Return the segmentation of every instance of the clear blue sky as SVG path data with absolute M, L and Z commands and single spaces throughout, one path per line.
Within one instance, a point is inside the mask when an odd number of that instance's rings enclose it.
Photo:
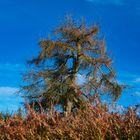
M 112 57 L 114 61 L 114 66 L 118 74 L 118 81 L 131 85 L 133 88 L 128 91 L 124 92 L 119 102 L 125 106 L 136 104 L 140 101 L 140 34 L 140 0 L 0 0 L 0 102 L 0 110 L 16 109 L 22 99 L 15 97 L 16 96 L 11 94 L 16 91 L 21 83 L 21 73 L 25 71 L 25 61 L 31 58 L 37 54 L 38 50 L 38 40 L 42 38 L 47 37 L 50 32 L 59 24 L 66 14 L 70 14 L 76 18 L 80 18 L 84 17 L 89 24 L 95 23 L 99 24 L 102 33 L 105 37 L 107 45 L 108 50 L 111 51 Z

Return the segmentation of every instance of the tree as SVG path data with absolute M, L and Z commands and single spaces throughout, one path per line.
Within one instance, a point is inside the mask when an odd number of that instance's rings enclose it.
M 92 103 L 97 92 L 99 95 L 108 94 L 116 100 L 120 95 L 123 87 L 116 82 L 115 77 L 115 73 L 112 69 L 112 63 L 106 51 L 105 41 L 100 37 L 98 26 L 93 26 L 87 27 L 84 22 L 75 22 L 73 19 L 69 18 L 61 25 L 55 29 L 56 36 L 52 39 L 42 39 L 39 43 L 41 50 L 38 56 L 29 62 L 33 66 L 31 71 L 27 73 L 24 77 L 28 84 L 22 87 L 24 93 L 30 104 L 34 104 L 36 110 L 39 110 L 39 105 L 40 105 L 47 110 L 57 105 L 61 105 L 64 112 L 70 112 L 77 108 L 81 106 L 83 102 L 87 100 Z M 84 84 L 79 84 L 76 77 L 82 77 Z

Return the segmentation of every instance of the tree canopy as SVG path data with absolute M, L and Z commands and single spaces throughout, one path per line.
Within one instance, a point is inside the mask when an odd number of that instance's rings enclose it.
M 70 18 L 54 30 L 54 35 L 53 39 L 42 39 L 39 43 L 41 50 L 38 56 L 29 62 L 32 66 L 32 69 L 24 76 L 24 80 L 28 81 L 26 85 L 22 87 L 24 95 L 29 101 L 30 104 L 34 104 L 37 111 L 40 105 L 47 110 L 55 106 L 60 105 L 63 111 L 67 112 L 71 112 L 75 109 L 80 107 L 84 101 L 90 101 L 92 104 L 97 93 L 99 95 L 109 94 L 113 99 L 119 98 L 123 87 L 117 83 L 116 77 L 115 73 L 112 68 L 112 62 L 107 53 L 106 48 L 105 40 L 101 36 L 98 25 L 87 26 L 84 21 L 78 22 Z

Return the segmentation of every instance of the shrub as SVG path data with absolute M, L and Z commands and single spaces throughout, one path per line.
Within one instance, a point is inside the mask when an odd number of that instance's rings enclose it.
M 3 140 L 44 140 L 42 139 L 47 140 L 59 139 L 63 140 L 67 139 L 72 140 L 85 140 L 83 139 L 89 140 L 116 139 L 121 139 L 125 140 L 130 139 L 140 139 L 140 117 L 138 116 L 136 108 L 129 108 L 121 114 L 117 112 L 118 113 L 110 112 L 108 111 L 108 107 L 100 103 L 96 103 L 93 107 L 90 103 L 85 103 L 82 108 L 72 113 L 68 114 L 68 117 L 64 116 L 60 113 L 55 111 L 56 110 L 51 110 L 50 112 L 46 113 L 42 110 L 41 114 L 36 112 L 33 109 L 28 106 L 28 112 L 26 116 L 23 116 L 16 114 L 5 119 L 1 116 L 0 123 L 0 139 Z

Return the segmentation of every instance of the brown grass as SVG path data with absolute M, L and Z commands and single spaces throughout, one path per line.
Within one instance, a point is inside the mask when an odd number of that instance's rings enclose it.
M 67 117 L 62 116 L 61 114 L 55 111 L 51 111 L 47 114 L 42 111 L 42 113 L 37 113 L 32 109 L 28 106 L 28 111 L 27 115 L 23 117 L 23 116 L 17 114 L 8 117 L 1 115 L 0 124 L 0 140 L 56 140 L 109 140 L 120 139 L 124 140 L 133 139 L 139 140 L 140 138 L 140 119 L 137 113 L 136 109 L 128 108 L 128 110 L 124 112 L 123 113 L 123 114 L 116 113 L 112 113 L 108 112 L 108 110 L 107 106 L 104 106 L 100 103 L 93 106 L 88 103 L 86 103 L 81 109 L 77 110 L 77 112 L 69 114 Z

